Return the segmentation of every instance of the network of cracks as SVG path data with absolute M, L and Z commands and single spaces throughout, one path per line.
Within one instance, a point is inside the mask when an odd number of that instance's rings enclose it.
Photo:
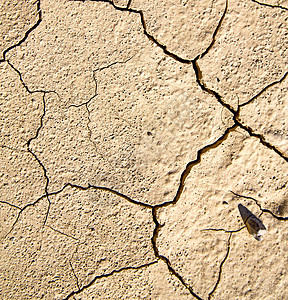
M 229 1 L 224 2 L 223 10 L 206 49 L 192 59 L 184 58 L 172 51 L 150 32 L 145 20 L 145 13 L 133 7 L 133 0 L 122 6 L 108 0 L 90 2 L 106 4 L 118 12 L 131 14 L 140 20 L 144 38 L 170 60 L 191 69 L 194 73 L 194 80 L 205 97 L 210 97 L 221 109 L 222 128 L 215 139 L 199 147 L 194 158 L 185 162 L 186 166 L 176 174 L 174 179 L 178 185 L 164 200 L 149 201 L 149 197 L 128 196 L 123 187 L 107 183 L 101 179 L 101 184 L 87 180 L 82 183 L 78 178 L 57 185 L 57 176 L 50 177 L 51 169 L 46 167 L 47 163 L 37 146 L 40 137 L 44 140 L 43 129 L 54 116 L 51 112 L 54 103 L 61 102 L 62 95 L 55 90 L 35 89 L 30 87 L 20 69 L 9 54 L 26 42 L 29 48 L 29 37 L 42 23 L 41 1 L 37 2 L 37 22 L 27 30 L 21 40 L 4 50 L 1 62 L 4 72 L 8 70 L 27 94 L 37 102 L 38 120 L 33 123 L 34 133 L 17 143 L 5 142 L 1 145 L 4 155 L 10 155 L 10 161 L 20 164 L 22 159 L 32 161 L 25 167 L 34 169 L 26 179 L 36 175 L 40 183 L 35 188 L 36 200 L 23 203 L 16 203 L 3 198 L 1 204 L 11 216 L 2 238 L 3 249 L 12 249 L 14 240 L 19 242 L 27 229 L 31 237 L 14 253 L 20 260 L 26 258 L 31 267 L 33 263 L 53 265 L 56 258 L 44 253 L 44 248 L 55 247 L 63 261 L 57 272 L 74 282 L 64 285 L 59 295 L 65 299 L 77 299 L 97 283 L 108 278 L 130 271 L 137 277 L 150 268 L 160 264 L 166 266 L 170 277 L 169 283 L 181 291 L 183 298 L 209 299 L 221 297 L 217 293 L 223 277 L 230 278 L 225 272 L 225 264 L 233 268 L 239 242 L 244 236 L 249 240 L 242 243 L 240 259 L 249 259 L 249 245 L 252 241 L 234 209 L 228 209 L 237 203 L 244 203 L 275 228 L 285 227 L 286 216 L 285 187 L 285 174 L 288 157 L 284 149 L 275 145 L 261 132 L 248 125 L 241 113 L 263 97 L 287 82 L 288 72 L 283 72 L 279 78 L 267 84 L 246 101 L 240 103 L 238 98 L 232 103 L 205 82 L 205 74 L 201 67 L 201 60 L 208 56 L 217 41 L 218 35 L 229 12 Z M 89 144 L 88 152 L 93 150 L 101 162 L 108 164 L 112 174 L 115 167 L 99 146 L 95 137 L 95 104 L 104 91 L 99 89 L 98 75 L 115 67 L 123 68 L 134 59 L 132 55 L 121 61 L 115 61 L 93 69 L 92 76 L 94 91 L 87 101 L 71 103 L 63 109 L 68 114 L 73 111 L 75 115 L 82 113 L 85 117 L 80 129 L 86 132 L 85 137 Z M 276 189 L 284 197 L 275 203 L 263 199 L 273 188 L 263 186 L 266 178 L 261 181 L 264 196 L 251 185 L 237 182 L 250 167 L 252 177 L 261 176 L 260 169 L 269 176 L 275 173 L 277 178 L 268 178 L 275 183 Z M 288 13 L 285 6 L 251 1 L 257 6 Z M 281 245 L 281 237 L 275 243 L 270 236 L 268 247 L 275 249 Z M 199 264 L 213 269 L 210 275 L 205 275 Z M 29 247 L 27 243 L 32 243 L 32 251 L 22 256 L 23 247 Z M 205 207 L 208 200 L 215 209 L 207 214 Z M 248 188 L 246 194 L 239 193 L 241 184 Z M 194 257 L 193 267 L 184 266 L 185 256 L 188 264 Z M 58 275 L 49 282 L 57 286 L 57 281 L 62 275 Z M 249 160 L 248 154 L 254 162 L 245 167 L 241 165 Z M 143 190 L 137 195 L 143 195 L 150 189 L 143 185 Z M 227 122 L 222 120 L 222 110 L 226 110 Z M 129 124 L 120 114 L 114 118 Z M 85 1 L 71 1 L 78 5 L 85 5 Z M 153 137 L 154 131 L 149 129 L 147 138 Z M 189 243 L 194 234 L 197 245 Z M 253 254 L 252 264 L 259 261 Z M 185 232 L 190 221 L 192 229 Z M 274 172 L 267 171 L 270 163 Z M 278 229 L 274 231 L 268 228 L 277 237 Z M 254 291 L 246 287 L 248 295 Z M 34 183 L 23 183 L 30 188 Z M 197 269 L 194 275 L 190 273 L 193 268 Z M 169 216 L 178 216 L 174 219 L 169 221 Z M 225 179 L 225 171 L 231 177 Z M 106 220 L 104 225 L 98 219 Z M 44 273 L 49 275 L 49 267 Z M 279 276 L 286 276 L 284 271 Z M 5 279 L 13 281 L 13 277 Z M 255 161 L 260 165 L 255 167 Z M 37 225 L 31 225 L 35 220 Z

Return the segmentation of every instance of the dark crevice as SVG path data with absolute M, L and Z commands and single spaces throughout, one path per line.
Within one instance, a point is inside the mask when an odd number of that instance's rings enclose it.
M 31 153 L 33 152 L 30 149 L 30 145 L 33 140 L 37 139 L 37 138 L 39 135 L 39 133 L 43 126 L 43 120 L 45 116 L 46 112 L 46 108 L 45 95 L 46 94 L 44 91 L 42 99 L 43 107 L 43 113 L 40 118 L 40 124 L 37 129 L 36 132 L 36 134 L 27 141 L 27 145 L 30 152 Z M 45 174 L 45 178 L 46 176 L 46 171 L 44 167 L 41 162 L 38 163 L 41 164 L 41 165 Z M 38 160 L 37 156 L 36 159 Z M 48 181 L 50 180 L 48 179 L 47 179 Z M 34 153 L 33 155 L 35 155 Z
M 160 48 L 162 49 L 165 54 L 182 63 L 186 64 L 190 64 L 192 60 L 183 58 L 173 53 L 168 50 L 166 45 L 162 45 L 156 38 L 147 31 L 147 28 L 143 11 L 129 8 L 123 8 L 123 9 L 116 6 L 113 2 L 114 1 L 105 0 L 101 0 L 96 2 L 106 2 L 112 4 L 115 9 L 129 12 L 131 13 L 135 13 L 140 15 L 140 17 L 144 33 L 148 38 L 150 40 L 154 43 Z
M 160 259 L 164 261 L 168 268 L 171 273 L 178 278 L 181 283 L 185 286 L 196 299 L 201 299 L 197 294 L 193 292 L 192 288 L 187 285 L 181 275 L 176 272 L 172 267 L 170 261 L 164 256 L 159 254 L 158 249 L 156 245 L 156 240 L 158 236 L 159 230 L 161 226 L 158 221 L 156 216 L 157 208 L 151 205 L 134 200 L 127 196 L 121 193 L 109 188 L 105 187 L 94 186 L 89 184 L 86 187 L 74 184 L 66 183 L 61 189 L 57 191 L 51 192 L 42 196 L 33 203 L 31 203 L 22 208 L 18 215 L 18 216 L 12 227 L 10 233 L 17 222 L 21 214 L 27 207 L 32 206 L 39 202 L 41 200 L 50 196 L 56 195 L 62 192 L 68 187 L 79 189 L 85 191 L 91 189 L 110 192 L 126 200 L 131 203 L 142 206 L 147 208 L 152 209 L 153 222 L 155 223 L 155 227 L 151 241 L 155 256 Z M 53 228 L 46 224 L 46 226 L 57 232 L 73 239 L 77 240 L 77 238 L 73 237 Z M 102 277 L 97 276 L 89 286 L 97 279 Z M 159 204 L 158 207 L 159 209 Z
M 103 191 L 107 191 L 120 197 L 131 203 L 144 207 L 151 209 L 153 209 L 153 206 L 143 202 L 137 201 L 117 191 L 107 187 L 96 186 L 89 184 L 86 186 L 81 186 L 76 184 L 68 183 L 62 187 L 62 188 L 57 191 L 51 192 L 46 195 L 41 196 L 37 201 L 39 201 L 42 199 L 48 197 L 46 196 L 51 196 L 56 195 L 60 193 L 66 189 L 68 187 L 69 187 L 85 191 L 91 189 Z
M 132 0 L 129 0 L 127 4 L 127 10 L 131 5 Z
M 128 267 L 124 267 L 117 270 L 113 270 L 112 272 L 105 274 L 99 275 L 95 277 L 87 284 L 83 286 L 76 291 L 73 291 L 65 298 L 62 300 L 67 300 L 73 296 L 80 293 L 91 286 L 96 280 L 109 277 L 115 274 L 119 273 L 123 271 L 130 270 L 139 270 L 143 268 L 146 268 L 158 262 L 159 261 L 155 261 L 135 267 L 134 266 Z
M 193 161 L 188 163 L 180 178 L 180 183 L 176 195 L 172 201 L 165 202 L 161 204 L 155 205 L 152 210 L 153 220 L 155 224 L 155 228 L 153 234 L 153 236 L 151 240 L 155 256 L 165 262 L 170 272 L 179 279 L 179 280 L 189 291 L 196 299 L 201 299 L 193 290 L 184 280 L 182 276 L 174 270 L 170 263 L 169 259 L 164 256 L 159 254 L 159 251 L 157 245 L 157 239 L 159 235 L 159 232 L 162 226 L 158 221 L 157 217 L 157 213 L 158 209 L 169 205 L 173 205 L 177 203 L 183 191 L 186 179 L 190 172 L 193 167 L 201 162 L 201 156 L 208 151 L 217 147 L 225 140 L 226 140 L 232 130 L 233 132 L 238 126 L 234 124 L 233 126 L 228 128 L 221 137 L 211 144 L 205 146 L 197 152 L 197 158 Z
M 58 98 L 60 98 L 59 94 L 55 91 L 49 90 L 37 90 L 31 91 L 25 83 L 22 77 L 22 75 L 20 71 L 8 60 L 6 60 L 6 61 L 13 70 L 18 74 L 20 81 L 25 89 L 26 89 L 27 92 L 31 94 L 36 93 L 43 93 L 45 94 L 52 93 L 56 94 Z
M 260 143 L 271 150 L 272 150 L 286 161 L 288 161 L 288 157 L 287 157 L 275 146 L 266 141 L 264 136 L 260 134 L 255 133 L 250 127 L 245 125 L 239 121 L 239 115 L 241 106 L 239 105 L 237 110 L 235 110 L 228 104 L 223 101 L 221 96 L 215 91 L 208 88 L 203 81 L 202 77 L 202 73 L 198 64 L 196 60 L 194 61 L 193 62 L 193 66 L 196 76 L 196 80 L 202 90 L 214 96 L 220 104 L 229 110 L 233 115 L 233 120 L 235 124 L 236 125 L 240 128 L 246 131 L 250 136 L 255 137 L 259 139 Z M 270 87 L 274 85 L 275 84 L 271 84 L 265 88 L 265 91 Z M 285 79 L 287 75 L 287 72 L 283 78 L 279 80 L 281 81 Z M 252 97 L 255 99 L 256 95 L 255 97 Z
M 6 54 L 11 50 L 21 45 L 27 39 L 29 35 L 34 29 L 38 27 L 42 20 L 42 13 L 40 5 L 40 0 L 38 0 L 37 3 L 38 20 L 37 21 L 31 28 L 26 31 L 24 37 L 17 43 L 11 46 L 5 50 L 4 50 L 2 55 L 3 57 L 4 58 L 0 60 L 0 63 L 6 61 Z
M 267 3 L 263 3 L 256 0 L 251 0 L 251 1 L 260 5 L 269 7 L 274 8 L 279 8 L 284 10 L 288 10 L 288 8 L 280 5 L 272 5 Z
M 239 121 L 241 108 L 248 104 L 252 102 L 260 96 L 266 91 L 273 86 L 283 82 L 287 77 L 288 76 L 288 72 L 286 72 L 282 78 L 276 81 L 271 83 L 264 88 L 257 94 L 254 96 L 248 101 L 244 103 L 239 105 L 237 112 L 234 114 L 233 119 L 235 123 L 236 124 L 241 128 L 247 132 L 250 136 L 255 137 L 259 139 L 261 144 L 278 154 L 281 157 L 287 162 L 288 162 L 288 157 L 280 150 L 275 146 L 266 141 L 264 135 L 256 133 L 254 131 L 250 126 L 246 125 L 244 125 L 240 120 Z
M 268 142 L 266 140 L 264 136 L 260 134 L 255 133 L 252 128 L 241 123 L 238 119 L 237 113 L 236 115 L 234 115 L 233 119 L 235 123 L 236 124 L 241 128 L 247 132 L 250 136 L 255 137 L 258 139 L 259 139 L 260 143 L 271 150 L 272 150 L 281 157 L 287 162 L 288 162 L 288 157 L 283 154 L 276 146 L 272 145 Z
M 130 8 L 130 0 L 128 3 L 127 7 L 120 7 L 115 4 L 112 0 L 91 0 L 88 2 L 98 2 L 107 3 L 113 6 L 116 10 L 123 11 L 131 13 L 138 14 L 140 17 L 141 22 L 145 36 L 160 48 L 162 49 L 165 54 L 171 57 L 177 61 L 186 64 L 191 64 L 192 60 L 183 58 L 172 52 L 168 50 L 166 45 L 162 45 L 156 38 L 147 31 L 147 28 L 143 11 Z M 87 2 L 88 1 L 78 0 L 70 0 L 73 1 Z
M 38 198 L 35 202 L 27 204 L 22 209 L 21 207 L 17 217 L 12 226 L 10 230 L 6 235 L 5 237 L 9 235 L 15 226 L 19 219 L 22 212 L 28 208 L 28 207 L 33 206 L 40 202 L 42 200 L 46 198 L 48 201 L 48 207 L 43 226 L 47 226 L 46 223 L 48 216 L 51 203 L 49 199 L 50 196 L 56 195 L 60 193 L 66 189 L 68 187 L 79 189 L 85 191 L 91 189 L 110 192 L 124 199 L 133 204 L 134 204 L 147 208 L 152 209 L 153 207 L 154 206 L 145 203 L 134 200 L 131 198 L 117 191 L 107 187 L 104 187 L 96 186 L 88 184 L 88 186 L 82 186 L 74 184 L 68 183 L 62 187 L 62 188 L 57 191 L 51 192 L 49 193 L 45 188 L 45 194 Z
M 264 135 L 254 133 L 252 129 L 248 126 L 246 126 L 239 121 L 240 108 L 246 104 L 238 105 L 237 111 L 229 104 L 224 102 L 220 94 L 213 90 L 208 88 L 203 80 L 202 72 L 198 64 L 198 59 L 202 57 L 208 53 L 212 46 L 210 45 L 206 51 L 201 55 L 197 57 L 192 62 L 193 68 L 195 72 L 196 76 L 196 80 L 202 90 L 206 92 L 215 97 L 220 104 L 224 107 L 228 109 L 233 115 L 233 119 L 234 123 L 242 129 L 246 131 L 250 136 L 258 138 L 263 145 L 271 150 L 272 150 L 286 161 L 288 161 L 288 157 L 287 157 L 275 146 L 266 141 Z M 284 81 L 288 74 L 288 72 L 286 72 L 283 77 L 279 80 L 268 85 L 259 93 L 247 102 L 247 104 L 253 101 L 254 100 L 271 87 L 278 83 Z M 215 40 L 217 32 L 218 32 L 225 16 L 227 9 L 228 4 L 228 0 L 227 0 L 225 12 L 222 17 L 216 31 L 214 36 L 213 34 L 213 39 Z
M 157 240 L 159 232 L 159 231 L 162 226 L 158 221 L 157 216 L 157 209 L 155 206 L 152 210 L 153 220 L 155 224 L 155 228 L 153 233 L 153 237 L 151 239 L 154 252 L 155 256 L 163 261 L 164 261 L 167 266 L 169 271 L 181 282 L 183 286 L 189 290 L 190 294 L 194 296 L 196 299 L 201 300 L 203 299 L 195 293 L 192 288 L 186 283 L 181 275 L 173 269 L 169 260 L 169 259 L 162 255 L 160 255 L 158 249 L 157 244 Z
M 153 206 L 139 201 L 134 200 L 131 198 L 117 191 L 107 187 L 104 187 L 96 186 L 88 184 L 88 186 L 87 187 L 83 187 L 78 185 L 68 183 L 68 184 L 65 185 L 66 188 L 68 186 L 84 190 L 92 189 L 96 190 L 107 191 L 120 197 L 126 200 L 131 203 L 145 207 L 151 209 L 153 208 Z
M 201 297 L 197 295 L 189 285 L 188 285 L 180 274 L 174 270 L 169 259 L 164 256 L 160 254 L 157 245 L 157 239 L 159 235 L 159 232 L 162 226 L 158 221 L 157 217 L 157 213 L 158 209 L 169 205 L 173 205 L 177 203 L 183 191 L 186 179 L 190 172 L 193 167 L 201 162 L 201 156 L 208 151 L 217 147 L 229 136 L 230 132 L 234 131 L 238 126 L 234 124 L 232 127 L 227 128 L 223 135 L 219 138 L 213 143 L 205 146 L 201 149 L 197 151 L 197 157 L 195 160 L 188 163 L 180 178 L 180 183 L 176 195 L 172 201 L 168 201 L 158 205 L 155 205 L 152 210 L 153 220 L 155 224 L 155 228 L 151 239 L 154 252 L 155 256 L 165 262 L 170 272 L 179 279 L 179 280 L 189 291 L 196 299 L 201 299 Z
M 224 258 L 220 264 L 218 276 L 218 278 L 214 287 L 210 293 L 208 295 L 208 300 L 210 300 L 213 295 L 213 294 L 216 290 L 220 282 L 222 273 L 223 266 L 229 255 L 230 250 L 231 238 L 233 233 L 231 232 L 229 235 L 228 241 L 227 244 L 227 250 L 226 254 Z
M 20 207 L 5 201 L 0 200 L 0 203 L 6 204 L 10 206 L 19 210 L 21 210 L 21 208 Z
M 283 82 L 286 78 L 288 76 L 288 72 L 286 72 L 282 78 L 276 81 L 271 83 L 264 88 L 258 93 L 254 96 L 248 101 L 239 105 L 239 107 L 243 107 L 252 102 L 260 96 L 267 90 L 271 87 L 278 84 Z
M 107 191 L 123 198 L 131 203 L 152 209 L 153 222 L 156 224 L 153 232 L 153 236 L 151 240 L 155 256 L 165 262 L 170 272 L 179 279 L 179 280 L 189 291 L 196 299 L 201 299 L 184 280 L 181 275 L 174 270 L 169 259 L 159 253 L 157 246 L 157 240 L 161 226 L 157 218 L 157 212 L 159 208 L 176 204 L 180 198 L 184 188 L 185 181 L 190 172 L 193 167 L 201 162 L 201 156 L 208 151 L 219 146 L 228 137 L 230 132 L 240 127 L 250 134 L 250 136 L 257 137 L 263 145 L 274 151 L 288 162 L 288 159 L 275 147 L 266 142 L 263 136 L 253 133 L 252 129 L 242 124 L 238 119 L 240 106 L 236 110 L 231 106 L 223 101 L 221 96 L 215 91 L 207 87 L 202 78 L 202 73 L 198 64 L 197 60 L 205 56 L 213 46 L 216 40 L 216 36 L 220 29 L 228 9 L 228 0 L 226 0 L 226 4 L 225 9 L 216 29 L 213 34 L 211 43 L 205 51 L 193 60 L 183 58 L 171 52 L 147 31 L 144 13 L 140 10 L 130 9 L 131 0 L 128 1 L 127 7 L 118 7 L 110 0 L 95 0 L 98 2 L 108 3 L 118 10 L 138 14 L 140 17 L 144 33 L 152 42 L 162 49 L 164 53 L 181 63 L 188 64 L 192 64 L 196 75 L 196 81 L 202 90 L 216 98 L 219 103 L 233 114 L 234 125 L 226 129 L 223 135 L 213 143 L 208 145 L 197 151 L 197 156 L 196 160 L 189 162 L 181 175 L 180 182 L 176 195 L 173 200 L 154 206 L 134 200 L 127 196 L 110 188 L 90 185 L 83 187 L 78 185 L 67 183 L 59 190 L 54 192 L 48 193 L 49 180 L 46 169 L 38 157 L 34 154 L 30 148 L 31 141 L 37 138 L 43 125 L 43 119 L 46 113 L 45 102 L 45 94 L 51 92 L 47 91 L 30 91 L 23 81 L 21 74 L 9 61 L 6 62 L 17 72 L 24 87 L 30 93 L 43 92 L 43 113 L 40 119 L 40 125 L 37 130 L 35 136 L 27 141 L 28 150 L 38 162 L 42 169 L 46 180 L 45 189 L 45 194 L 33 203 L 28 204 L 20 210 L 18 216 L 9 233 L 11 232 L 18 220 L 22 212 L 28 207 L 34 205 L 44 198 L 47 198 L 48 203 L 48 207 L 44 222 L 44 226 L 47 220 L 51 203 L 50 204 L 49 196 L 58 194 L 68 187 L 68 186 L 82 190 L 94 189 L 97 190 Z M 71 262 L 69 262 L 76 279 L 78 290 L 70 293 L 65 299 L 68 299 L 88 288 L 98 279 L 108 277 L 126 270 L 136 270 L 147 267 L 158 262 L 156 261 L 135 267 L 124 267 L 118 270 L 115 270 L 107 274 L 98 275 L 86 285 L 79 288 L 79 283 Z M 233 233 L 242 230 L 244 227 L 236 231 L 226 231 L 223 229 L 207 229 L 205 230 L 224 231 L 229 233 L 228 243 L 226 255 L 220 265 L 218 279 L 213 289 L 209 294 L 208 299 L 211 299 L 221 279 L 222 268 L 229 255 L 231 238 Z M 3 51 L 3 58 L 0 62 L 6 61 L 5 57 L 7 52 L 23 43 L 27 38 L 31 31 L 35 29 L 40 23 L 42 19 L 40 7 L 40 1 L 37 1 L 39 18 L 37 23 L 26 32 L 24 38 L 18 43 Z M 97 94 L 97 82 L 94 77 L 96 86 L 95 91 L 95 95 L 88 101 L 80 105 L 85 105 L 88 113 L 88 128 L 90 121 L 89 103 Z M 267 212 L 279 220 L 287 220 L 288 218 L 275 216 L 270 210 L 262 209 L 256 199 L 252 198 L 263 212 Z M 248 101 L 249 103 L 259 96 L 270 87 L 278 82 L 276 82 L 269 85 L 258 94 Z M 89 127 L 90 137 L 92 133 Z M 257 1 L 251 1 L 261 4 Z M 117 63 L 108 65 L 111 66 Z M 102 69 L 100 68 L 93 72 Z M 57 94 L 55 91 L 50 91 Z M 70 106 L 80 107 L 75 105 Z M 267 6 L 271 5 L 262 4 Z M 282 78 L 280 81 L 286 78 Z
M 112 0 L 91 0 L 87 2 L 100 2 L 107 3 L 113 6 L 116 10 L 129 12 L 132 13 L 140 15 L 140 18 L 143 29 L 145 36 L 160 48 L 162 49 L 164 53 L 177 61 L 181 63 L 187 64 L 191 64 L 194 61 L 200 58 L 205 56 L 213 46 L 215 42 L 216 36 L 220 28 L 225 17 L 226 13 L 228 9 L 228 0 L 226 0 L 226 3 L 224 11 L 214 32 L 213 33 L 211 42 L 205 51 L 201 54 L 196 57 L 197 58 L 191 59 L 183 58 L 172 52 L 168 50 L 166 45 L 161 44 L 156 38 L 147 31 L 147 27 L 143 11 L 141 10 L 134 9 L 130 8 L 130 7 L 132 0 L 129 0 L 127 6 L 125 7 L 120 7 L 115 4 Z M 86 2 L 88 1 L 82 0 L 71 0 L 69 1 L 75 1 Z
M 230 104 L 226 103 L 223 101 L 221 96 L 215 91 L 207 87 L 203 80 L 202 73 L 197 61 L 198 59 L 198 58 L 192 62 L 193 68 L 195 72 L 196 76 L 196 80 L 202 90 L 215 97 L 220 104 L 224 107 L 228 109 L 233 115 L 235 115 L 237 111 L 233 109 L 233 108 Z
M 232 193 L 236 196 L 248 199 L 253 200 L 262 212 L 263 213 L 268 213 L 275 218 L 280 221 L 287 221 L 288 219 L 288 217 L 283 217 L 275 215 L 273 212 L 267 209 L 262 208 L 258 200 L 252 197 L 248 196 L 241 195 L 236 193 L 232 191 L 230 192 Z
M 210 50 L 213 46 L 216 40 L 216 36 L 221 27 L 222 24 L 228 9 L 228 0 L 226 0 L 225 8 L 223 13 L 215 30 L 213 33 L 212 38 L 212 40 L 210 44 L 204 52 L 200 55 L 195 58 L 194 61 L 196 61 L 200 58 L 203 58 Z
M 235 233 L 239 232 L 245 228 L 245 226 L 242 227 L 236 230 L 226 230 L 221 228 L 217 229 L 219 228 L 211 228 L 203 229 L 200 231 L 221 231 L 227 233 Z
M 199 150 L 197 152 L 197 158 L 187 164 L 185 169 L 181 175 L 180 180 L 180 182 L 176 195 L 173 200 L 162 203 L 154 206 L 157 209 L 161 207 L 164 207 L 172 204 L 176 204 L 178 201 L 181 195 L 184 188 L 185 182 L 186 179 L 190 172 L 193 167 L 201 162 L 201 156 L 208 151 L 217 147 L 224 141 L 228 138 L 230 132 L 235 131 L 238 126 L 238 125 L 233 124 L 232 126 L 227 128 L 222 136 L 220 137 L 214 142 L 210 144 L 205 146 Z

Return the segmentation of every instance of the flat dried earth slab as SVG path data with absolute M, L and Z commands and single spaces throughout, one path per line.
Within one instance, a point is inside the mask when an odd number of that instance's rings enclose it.
M 189 59 L 193 59 L 200 54 L 205 51 L 212 41 L 213 32 L 214 33 L 225 9 L 225 0 L 218 0 L 214 1 L 210 0 L 199 1 L 195 0 L 189 1 L 186 0 L 176 1 L 171 0 L 167 1 L 155 0 L 151 1 L 135 0 L 131 2 L 131 8 L 139 10 L 143 12 L 148 33 L 158 40 L 159 43 L 166 46 L 167 50 L 183 58 Z
M 46 180 L 43 175 L 43 171 L 33 156 L 28 152 L 13 150 L 6 148 L 0 148 L 0 173 L 1 201 L 4 201 L 22 208 L 26 205 L 35 201 L 37 198 L 42 196 L 45 192 L 45 186 Z
M 280 221 L 265 212 L 261 217 L 262 221 L 268 226 L 268 231 L 264 236 L 262 242 L 253 241 L 245 229 L 232 236 L 229 255 L 222 269 L 221 280 L 212 299 L 241 299 L 245 300 L 252 299 L 285 299 L 287 295 L 288 281 L 287 267 L 288 258 L 287 254 L 288 246 L 287 239 L 288 225 L 288 221 Z
M 287 11 L 282 9 L 278 9 L 260 5 L 250 0 L 238 1 L 229 1 L 228 10 L 217 35 L 216 42 L 206 56 L 199 60 L 199 65 L 202 71 L 204 81 L 210 89 L 217 91 L 223 98 L 224 101 L 236 107 L 238 102 L 242 103 L 247 101 L 262 90 L 266 86 L 275 81 L 279 80 L 287 70 L 288 60 L 287 46 L 288 40 L 287 33 Z
M 31 28 L 38 20 L 38 14 L 37 1 L 31 0 L 27 1 L 17 0 L 7 0 L 1 1 L 0 10 L 0 30 L 1 34 L 0 47 L 1 57 L 5 50 L 19 42 L 25 37 L 25 32 Z

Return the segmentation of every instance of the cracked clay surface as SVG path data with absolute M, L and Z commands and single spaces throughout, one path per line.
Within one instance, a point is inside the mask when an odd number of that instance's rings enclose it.
M 0 8 L 1 41 L 0 74 L 1 157 L 0 170 L 0 299 L 287 299 L 288 281 L 288 109 L 288 5 L 286 0 L 217 0 L 141 1 L 137 0 L 63 1 L 2 1 Z M 256 241 L 245 228 L 238 209 L 240 202 L 261 219 L 267 229 L 262 242 Z

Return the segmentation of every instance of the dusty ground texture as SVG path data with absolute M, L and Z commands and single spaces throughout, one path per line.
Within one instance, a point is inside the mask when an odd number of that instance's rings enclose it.
M 0 299 L 278 299 L 287 299 L 288 279 L 288 108 L 288 2 L 283 0 L 216 0 L 142 1 L 138 0 L 66 1 L 12 1 L 2 1 L 0 13 L 1 38 L 0 77 L 1 154 L 0 175 Z M 267 229 L 263 241 L 258 242 L 246 230 L 238 210 L 240 202 L 262 220 Z

